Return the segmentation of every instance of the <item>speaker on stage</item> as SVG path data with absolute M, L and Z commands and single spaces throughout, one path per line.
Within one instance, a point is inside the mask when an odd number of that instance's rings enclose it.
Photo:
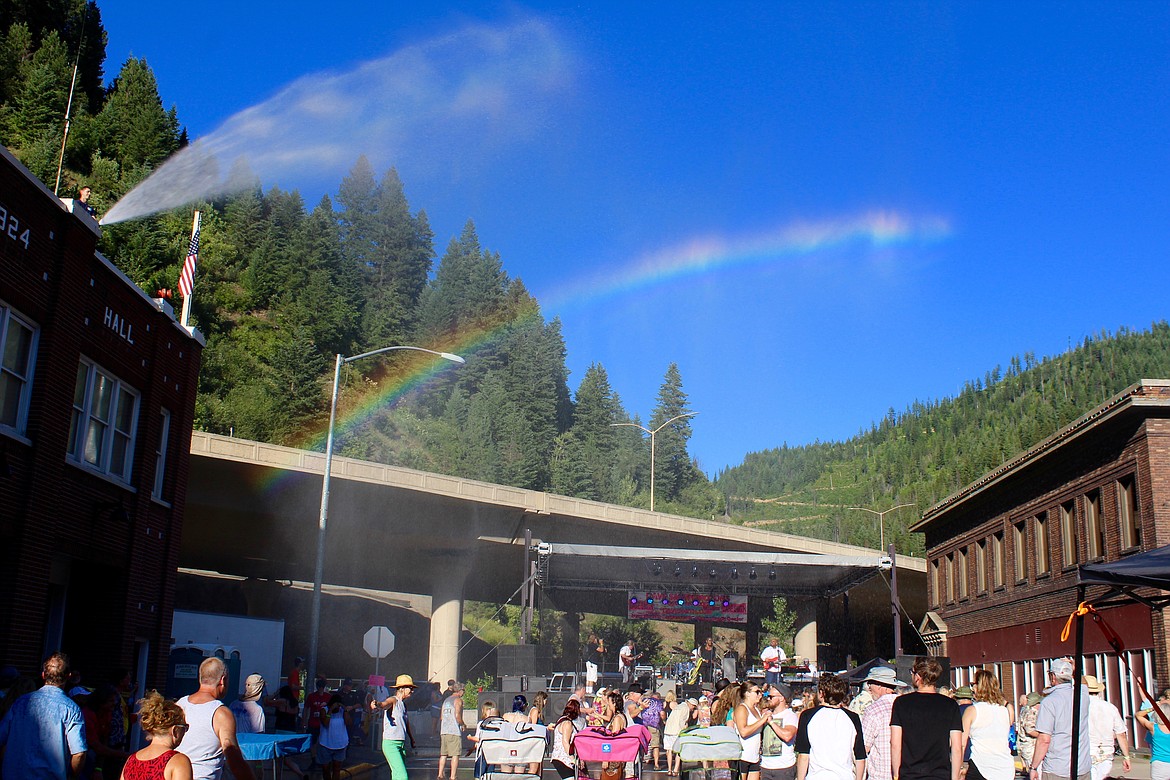
M 497 649 L 497 675 L 501 677 L 522 676 L 535 676 L 537 672 L 536 667 L 536 645 L 500 645 Z
M 662 679 L 657 681 L 657 689 L 658 693 L 664 696 L 668 692 L 673 692 L 678 693 L 678 684 L 676 680 L 670 679 Z

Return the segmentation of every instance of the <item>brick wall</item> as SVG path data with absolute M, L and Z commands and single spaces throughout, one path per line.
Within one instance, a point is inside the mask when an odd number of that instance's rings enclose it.
M 0 604 L 0 661 L 34 673 L 55 632 L 54 606 L 63 609 L 62 647 L 81 668 L 88 684 L 103 682 L 116 667 L 135 669 L 138 642 L 150 642 L 149 684 L 160 685 L 165 676 L 189 459 L 189 444 L 201 350 L 201 338 L 179 327 L 171 314 L 128 281 L 113 265 L 96 254 L 97 227 L 86 215 L 73 214 L 0 148 L 0 217 L 15 215 L 28 230 L 28 244 L 0 236 L 0 300 L 36 324 L 38 337 L 25 431 L 0 429 L 0 587 L 6 595 Z M 84 356 L 139 393 L 130 484 L 101 474 L 67 456 L 75 379 Z M 163 500 L 152 497 L 163 408 L 171 412 Z

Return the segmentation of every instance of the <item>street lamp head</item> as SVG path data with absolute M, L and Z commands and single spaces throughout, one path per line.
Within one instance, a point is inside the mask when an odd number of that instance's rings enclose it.
M 464 358 L 456 354 L 445 352 L 439 352 L 439 356 L 445 359 L 456 363 L 463 364 L 466 362 Z

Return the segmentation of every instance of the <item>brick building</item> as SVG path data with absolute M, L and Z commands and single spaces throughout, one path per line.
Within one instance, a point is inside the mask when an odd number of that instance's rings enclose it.
M 979 667 L 997 672 L 1007 694 L 1015 696 L 1045 687 L 1046 660 L 1073 653 L 1073 641 L 1060 642 L 1061 629 L 1076 606 L 1077 566 L 1085 563 L 1115 560 L 1170 543 L 1170 380 L 1144 380 L 930 509 L 912 529 L 925 534 L 928 562 L 929 613 L 923 625 L 931 652 L 949 656 L 956 684 L 968 683 Z M 1104 619 L 1121 634 L 1133 672 L 1162 688 L 1168 684 L 1168 639 L 1165 615 L 1137 603 L 1103 611 Z M 1085 625 L 1085 671 L 1105 680 L 1108 697 L 1130 717 L 1137 690 L 1095 626 Z M 1096 587 L 1087 593 L 1090 601 L 1105 590 Z
M 168 303 L 145 294 L 96 249 L 100 228 L 79 203 L 58 199 L 4 149 L 0 150 L 0 595 L 0 662 L 36 675 L 45 652 L 60 648 L 69 653 L 89 684 L 104 682 L 113 669 L 127 667 L 143 684 L 160 685 L 165 678 L 189 458 L 189 443 L 203 339 L 199 333 L 179 326 Z

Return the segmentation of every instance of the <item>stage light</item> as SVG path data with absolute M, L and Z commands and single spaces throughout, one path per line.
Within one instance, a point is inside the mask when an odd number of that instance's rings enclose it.
M 710 577 L 714 579 L 717 575 L 716 569 L 712 568 L 710 571 Z
M 691 605 L 696 607 L 699 605 L 699 601 L 697 600 L 693 600 Z
M 647 598 L 647 604 L 652 604 L 654 603 L 654 599 L 652 598 Z
M 749 579 L 753 580 L 757 579 L 757 573 L 755 567 L 751 567 L 749 574 Z
M 722 602 L 722 606 L 725 608 L 729 606 L 729 601 L 725 600 Z
M 662 573 L 662 569 L 659 564 L 655 563 L 652 567 L 653 574 L 657 576 Z
M 714 607 L 716 602 L 713 600 L 709 600 L 708 605 L 710 607 Z
M 674 577 L 679 577 L 681 574 L 681 566 L 676 565 L 674 572 Z
M 680 606 L 684 605 L 684 600 L 682 599 L 678 599 L 676 603 Z
M 732 567 L 734 568 L 731 571 L 731 578 L 734 579 L 738 579 L 738 573 L 737 568 Z
M 694 566 L 692 570 L 692 577 L 698 577 L 699 573 L 699 570 L 697 566 Z
M 775 580 L 777 575 L 774 569 L 769 570 L 768 579 L 770 580 Z

